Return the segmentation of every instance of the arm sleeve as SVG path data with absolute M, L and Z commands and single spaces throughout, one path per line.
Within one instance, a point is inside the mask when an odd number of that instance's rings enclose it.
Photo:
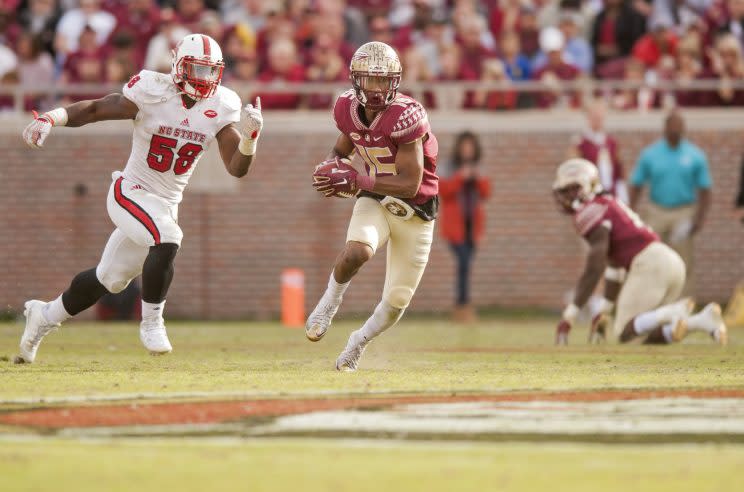
M 146 93 L 145 87 L 147 84 L 146 76 L 143 70 L 137 74 L 131 77 L 129 81 L 125 83 L 122 90 L 122 94 L 136 105 L 141 110 L 145 99 Z
M 391 133 L 391 139 L 398 144 L 404 144 L 412 142 L 426 135 L 430 130 L 430 125 L 428 120 L 428 116 L 424 108 L 419 103 L 414 101 L 405 107 L 395 124 Z

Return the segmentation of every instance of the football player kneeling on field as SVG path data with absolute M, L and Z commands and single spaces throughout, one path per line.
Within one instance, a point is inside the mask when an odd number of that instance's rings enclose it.
M 98 265 L 75 275 L 68 289 L 51 302 L 32 300 L 25 302 L 26 324 L 16 362 L 33 362 L 43 337 L 66 320 L 95 304 L 105 293 L 119 293 L 138 275 L 142 274 L 142 321 L 140 325 L 140 340 L 152 354 L 163 354 L 172 350 L 165 328 L 163 314 L 166 296 L 174 274 L 174 262 L 183 235 L 178 223 L 178 203 L 198 161 L 212 141 L 216 140 L 227 171 L 236 178 L 244 176 L 252 163 L 262 125 L 260 102 L 241 108 L 240 96 L 220 84 L 224 67 L 222 52 L 216 41 L 207 35 L 193 34 L 185 37 L 174 50 L 171 74 L 164 74 L 143 70 L 124 85 L 122 93 L 111 94 L 100 99 L 83 101 L 39 115 L 24 129 L 23 138 L 31 148 L 41 148 L 54 126 L 77 127 L 104 120 L 132 120 L 134 132 L 131 153 L 124 169 L 113 173 L 107 201 L 107 209 L 115 228 L 106 245 Z
M 576 286 L 574 301 L 565 308 L 556 332 L 556 344 L 566 344 L 569 332 L 581 307 L 585 305 L 604 273 L 605 281 L 605 295 L 593 318 L 589 340 L 603 339 L 610 323 L 609 315 L 615 310 L 612 334 L 622 343 L 641 338 L 648 344 L 666 344 L 681 341 L 690 330 L 704 332 L 721 345 L 727 343 L 727 329 L 722 319 L 720 305 L 711 302 L 698 313 L 693 315 L 694 302 L 688 298 L 678 300 L 685 281 L 685 265 L 677 253 L 660 241 L 658 236 L 640 220 L 638 216 L 624 204 L 602 189 L 596 166 L 583 159 L 570 159 L 559 166 L 553 185 L 554 198 L 562 212 L 572 215 L 577 232 L 587 241 L 589 248 L 585 268 Z
M 438 203 L 438 179 L 436 175 L 437 141 L 430 128 L 426 111 L 416 100 L 397 92 L 402 68 L 397 55 L 391 47 L 381 42 L 371 42 L 360 47 L 353 56 L 350 69 L 353 88 L 337 98 L 333 112 L 336 124 L 341 133 L 326 160 L 317 167 L 313 175 L 314 187 L 326 197 L 358 197 L 349 224 L 345 246 L 337 258 L 325 292 L 307 320 L 305 336 L 312 341 L 318 341 L 324 336 L 341 303 L 343 295 L 353 277 L 378 249 L 387 243 L 387 268 L 382 298 L 372 315 L 359 330 L 354 331 L 336 362 L 336 370 L 355 371 L 363 351 L 371 340 L 395 324 L 411 301 L 428 261 Z M 365 172 L 358 172 L 347 159 L 356 151 L 365 163 Z

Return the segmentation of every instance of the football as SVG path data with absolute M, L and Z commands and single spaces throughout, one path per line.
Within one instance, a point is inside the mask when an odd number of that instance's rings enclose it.
M 333 174 L 334 169 L 338 169 L 337 160 L 335 159 L 330 159 L 325 161 L 324 161 L 316 166 L 313 176 L 314 183 L 318 184 L 330 181 L 329 180 L 328 175 Z M 333 196 L 341 198 L 350 198 L 356 195 L 355 193 L 330 190 L 324 194 L 327 196 Z M 338 161 L 351 165 L 350 159 L 338 159 Z

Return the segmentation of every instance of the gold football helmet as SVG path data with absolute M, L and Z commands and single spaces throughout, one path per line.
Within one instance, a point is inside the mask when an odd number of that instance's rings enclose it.
M 372 110 L 379 111 L 391 104 L 395 98 L 401 80 L 402 68 L 398 55 L 392 47 L 382 42 L 373 41 L 363 45 L 354 53 L 350 65 L 350 76 L 357 99 L 361 105 Z
M 584 202 L 591 200 L 594 196 L 603 191 L 600 181 L 597 167 L 588 160 L 579 158 L 573 158 L 564 162 L 558 167 L 552 188 L 555 199 L 565 212 L 571 213 L 577 209 Z

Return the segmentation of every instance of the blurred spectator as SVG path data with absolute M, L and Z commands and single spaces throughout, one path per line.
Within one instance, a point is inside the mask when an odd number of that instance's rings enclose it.
M 329 48 L 337 52 L 345 63 L 349 64 L 354 53 L 355 49 L 345 41 L 344 35 L 346 27 L 342 16 L 331 16 L 318 19 L 321 21 L 315 23 L 312 34 L 308 42 L 307 48 L 309 48 L 320 39 L 322 38 L 322 43 Z
M 218 14 L 211 10 L 207 10 L 202 14 L 198 23 L 198 28 L 196 32 L 207 35 L 211 37 L 221 44 L 223 39 L 224 27 Z
M 671 29 L 672 25 L 669 19 L 661 18 L 653 19 L 650 25 L 650 31 L 639 39 L 633 47 L 633 57 L 643 62 L 647 68 L 656 68 L 664 58 L 672 59 L 676 58 L 677 37 L 673 30 Z
M 151 39 L 157 34 L 160 21 L 160 10 L 156 5 L 154 0 L 128 0 L 123 7 L 118 8 L 114 12 L 117 21 L 117 25 L 112 37 L 125 36 L 133 41 L 133 51 L 134 61 L 138 68 L 143 66 L 145 59 L 148 45 Z
M 692 27 L 697 25 L 702 21 L 702 17 L 711 3 L 710 0 L 654 0 L 652 6 L 652 11 L 650 17 L 651 24 L 657 18 L 669 19 L 673 29 L 677 35 L 682 36 Z
M 306 80 L 313 82 L 340 82 L 348 80 L 349 74 L 346 62 L 342 58 L 336 49 L 334 42 L 330 37 L 320 34 L 310 51 L 309 60 L 309 64 L 306 69 Z M 311 94 L 308 99 L 308 106 L 312 109 L 330 108 L 334 98 L 331 94 Z
M 349 6 L 345 0 L 314 0 L 315 7 L 322 18 L 330 19 L 334 18 L 341 19 L 343 26 L 342 33 L 344 42 L 354 47 L 359 46 L 369 40 L 369 33 L 367 21 L 365 15 L 358 9 L 352 6 Z
M 502 90 L 477 90 L 473 92 L 472 101 L 465 106 L 484 109 L 495 110 L 513 109 L 517 107 L 518 95 L 516 90 L 512 89 L 506 89 Z M 511 81 L 507 72 L 504 63 L 499 59 L 495 58 L 491 58 L 484 61 L 480 80 L 484 82 L 494 82 L 507 83 Z
M 701 62 L 701 51 L 698 37 L 688 35 L 680 40 L 677 51 L 676 70 L 673 75 L 673 79 L 682 87 L 673 92 L 677 106 L 687 107 L 703 105 L 709 100 L 705 92 L 690 90 L 686 90 L 685 87 L 705 77 L 706 73 Z
M 204 13 L 208 11 L 206 6 L 204 0 L 177 0 L 176 5 L 176 11 L 178 22 L 191 32 L 199 32 L 201 18 Z
M 485 221 L 483 202 L 490 197 L 490 181 L 479 173 L 479 165 L 481 158 L 481 147 L 478 137 L 467 130 L 456 137 L 452 158 L 450 162 L 450 176 L 440 178 L 439 187 L 441 202 L 441 216 L 440 220 L 442 236 L 447 240 L 456 258 L 457 266 L 456 289 L 456 301 L 453 316 L 456 321 L 471 322 L 476 320 L 475 310 L 470 302 L 470 278 L 471 264 L 478 244 L 483 236 Z
M 708 10 L 705 16 L 708 35 L 707 44 L 713 44 L 715 36 L 724 33 L 729 33 L 735 36 L 738 40 L 740 44 L 744 45 L 744 0 L 718 0 L 713 3 Z
M 266 16 L 268 10 L 278 11 L 278 1 L 256 0 L 236 0 L 232 1 L 223 1 L 221 7 L 223 21 L 228 24 L 242 24 L 250 27 L 253 32 L 258 32 L 264 27 Z
M 268 52 L 268 67 L 259 74 L 258 78 L 259 82 L 302 82 L 305 78 L 304 69 L 298 62 L 297 52 L 294 43 L 287 39 L 281 39 L 272 43 Z M 262 107 L 270 109 L 294 109 L 299 106 L 301 99 L 300 94 L 261 93 Z
M 569 152 L 569 157 L 581 157 L 591 162 L 597 166 L 601 183 L 604 189 L 615 195 L 618 199 L 627 204 L 629 200 L 624 168 L 619 156 L 617 141 L 605 131 L 606 107 L 602 100 L 594 100 L 587 105 L 585 113 L 587 126 L 583 132 L 575 137 Z
M 489 21 L 489 27 L 491 32 L 497 40 L 507 33 L 520 32 L 521 28 L 521 18 L 525 5 L 522 0 L 499 0 L 491 11 Z
M 78 43 L 82 33 L 87 27 L 95 33 L 96 46 L 103 45 L 116 26 L 116 18 L 111 14 L 101 9 L 100 0 L 80 0 L 78 8 L 67 11 L 61 18 L 57 26 L 57 31 L 55 41 L 55 48 L 58 55 L 65 55 L 78 51 Z
M 472 16 L 463 19 L 457 27 L 457 38 L 461 47 L 461 78 L 468 80 L 474 80 L 480 77 L 482 70 L 482 66 L 485 59 L 495 57 L 495 52 L 490 49 L 484 44 L 482 35 L 486 28 L 485 23 L 481 17 Z
M 257 35 L 257 51 L 260 63 L 260 69 L 262 70 L 266 68 L 269 47 L 274 43 L 280 40 L 294 40 L 294 27 L 292 23 L 277 11 L 276 12 L 270 11 L 267 15 L 264 27 Z
M 583 73 L 591 74 L 594 61 L 590 44 L 580 34 L 580 24 L 578 18 L 578 14 L 570 13 L 565 13 L 560 16 L 559 27 L 565 38 L 565 47 L 564 52 L 568 62 L 580 69 Z
M 369 22 L 370 41 L 378 41 L 383 42 L 389 45 L 393 45 L 394 41 L 392 28 L 390 23 L 386 16 L 382 15 L 378 15 L 371 18 Z
M 248 57 L 254 59 L 257 63 L 257 39 L 256 34 L 248 24 L 239 23 L 227 28 L 224 33 L 222 45 L 223 53 L 226 64 L 225 70 L 229 71 L 232 60 L 241 59 Z
M 78 50 L 70 54 L 65 61 L 61 77 L 62 82 L 68 84 L 99 84 L 104 82 L 104 59 L 103 54 L 98 45 L 97 38 L 97 34 L 91 27 L 86 26 L 81 34 L 77 44 Z M 95 99 L 105 94 L 75 94 L 68 99 L 73 102 L 88 99 Z
M 57 7 L 56 0 L 29 0 L 24 8 L 21 9 L 17 17 L 17 21 L 24 31 L 33 35 L 38 38 L 41 43 L 43 49 L 49 53 L 54 55 L 54 41 L 57 25 L 61 16 L 61 12 Z
M 707 158 L 704 152 L 684 137 L 685 129 L 684 120 L 678 112 L 671 112 L 665 121 L 664 137 L 644 149 L 641 154 L 631 177 L 630 202 L 631 208 L 637 210 L 640 197 L 644 186 L 648 185 L 650 202 L 648 206 L 645 221 L 660 237 L 666 243 L 678 252 L 685 262 L 687 269 L 687 279 L 683 295 L 694 295 L 693 268 L 693 238 L 703 227 L 711 201 L 711 192 L 712 182 L 709 171 Z
M 624 89 L 620 91 L 612 97 L 612 108 L 624 110 L 637 109 L 643 111 L 658 106 L 659 102 L 656 92 L 645 83 L 645 69 L 644 65 L 641 61 L 631 57 L 624 65 L 624 81 L 635 84 L 639 87 L 630 89 Z
M 171 9 L 163 9 L 160 14 L 160 23 L 159 32 L 149 41 L 147 49 L 144 64 L 144 69 L 165 73 L 170 72 L 173 58 L 172 51 L 176 46 L 186 35 L 191 34 L 188 30 L 178 24 L 175 16 L 175 12 Z
M 54 62 L 50 54 L 43 49 L 42 37 L 34 36 L 29 32 L 22 32 L 16 43 L 16 52 L 18 56 L 18 81 L 21 86 L 28 88 L 50 86 L 54 85 Z M 24 109 L 29 110 L 50 106 L 49 98 L 35 95 L 30 91 L 24 102 Z
M 540 43 L 541 49 L 546 55 L 546 63 L 533 74 L 533 78 L 547 84 L 550 91 L 539 94 L 538 102 L 541 107 L 547 107 L 556 104 L 563 106 L 579 106 L 579 92 L 575 91 L 566 92 L 562 87 L 561 81 L 572 81 L 578 79 L 580 74 L 579 69 L 565 61 L 563 53 L 564 45 L 564 38 L 562 32 L 556 28 L 545 28 L 540 35 Z
M 717 39 L 714 48 L 709 51 L 709 55 L 712 73 L 719 79 L 719 86 L 713 99 L 714 103 L 720 105 L 734 105 L 739 106 L 744 105 L 744 90 L 740 89 L 734 89 L 731 83 L 744 81 L 744 59 L 742 56 L 742 46 L 733 34 L 725 34 Z
M 646 23 L 645 18 L 634 9 L 628 0 L 605 0 L 605 5 L 594 20 L 591 36 L 591 45 L 594 53 L 595 65 L 599 69 L 600 65 L 628 56 L 632 51 L 634 44 L 644 35 Z
M 520 23 L 520 28 L 518 32 L 520 40 L 521 52 L 530 59 L 537 55 L 540 49 L 539 40 L 539 35 L 540 31 L 537 20 L 536 13 L 533 9 L 525 7 L 523 8 Z
M 510 33 L 506 33 L 502 36 L 500 44 L 501 52 L 501 59 L 504 64 L 505 70 L 511 80 L 518 81 L 530 80 L 531 76 L 531 68 L 529 59 L 520 52 L 520 41 L 519 37 L 515 32 Z
M 14 51 L 2 44 L 0 44 L 0 81 L 4 80 L 9 74 L 14 74 L 18 66 L 18 59 Z

